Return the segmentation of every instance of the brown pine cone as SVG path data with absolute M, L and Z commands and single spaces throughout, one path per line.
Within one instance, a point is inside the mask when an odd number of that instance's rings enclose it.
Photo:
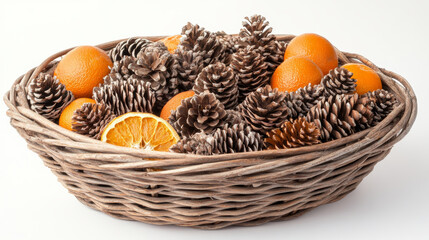
M 174 145 L 170 147 L 170 152 L 183 153 L 188 153 L 202 155 L 212 155 L 213 153 L 213 140 L 214 140 L 213 136 L 204 134 L 205 133 L 197 133 L 189 137 L 184 137 L 178 142 Z
M 267 138 L 263 139 L 268 150 L 269 149 L 274 149 L 295 148 L 303 146 L 308 146 L 320 143 L 320 132 L 314 123 L 306 121 L 305 117 L 300 117 L 297 119 L 293 120 L 293 122 L 287 121 L 279 128 L 274 129 L 267 133 Z
M 260 49 L 254 46 L 250 45 L 240 49 L 233 55 L 232 59 L 231 66 L 238 77 L 239 102 L 243 101 L 246 96 L 253 92 L 260 87 L 262 87 L 268 84 L 270 80 L 270 73 L 268 70 L 268 65 L 265 60 L 266 59 L 262 54 Z
M 198 52 L 194 52 L 191 50 L 185 50 L 182 48 L 177 49 L 175 53 L 177 61 L 177 69 L 179 81 L 179 88 L 183 91 L 191 90 L 195 84 L 195 81 L 198 75 L 204 67 L 203 57 Z
M 275 71 L 278 66 L 284 61 L 284 56 L 287 45 L 287 43 L 286 42 L 278 41 L 277 40 L 270 43 L 270 44 L 266 46 L 266 51 L 264 51 L 264 56 L 266 57 L 266 61 L 268 65 L 268 68 L 271 74 Z
M 179 93 L 176 67 L 177 69 L 177 60 L 167 51 L 160 50 L 159 48 L 146 47 L 143 51 L 140 51 L 135 61 L 131 62 L 128 66 L 128 68 L 133 74 L 132 76 L 141 81 L 149 82 L 151 88 L 154 92 L 158 101 L 157 106 L 162 108 L 162 107 L 170 98 Z
M 182 137 L 188 137 L 193 135 L 194 133 L 201 132 L 208 134 L 212 133 L 215 129 L 223 126 L 226 119 L 226 112 L 222 103 L 217 99 L 213 93 L 203 92 L 204 93 L 197 94 L 192 97 L 182 100 L 181 105 L 176 110 L 172 112 L 169 118 L 169 122 Z
M 239 34 L 240 38 L 239 46 L 244 47 L 248 45 L 252 45 L 260 49 L 262 54 L 266 59 L 267 64 L 270 75 L 274 72 L 278 65 L 283 62 L 283 57 L 286 47 L 286 43 L 277 41 L 275 35 L 271 34 L 273 28 L 268 27 L 269 23 L 266 18 L 260 15 L 252 15 L 254 16 L 244 18 L 248 21 L 243 21 L 243 29 L 241 29 Z
M 300 116 L 306 116 L 308 111 L 320 101 L 323 96 L 324 92 L 320 85 L 316 85 L 312 86 L 310 82 L 310 84 L 293 92 L 286 93 L 287 96 L 286 99 L 287 106 L 292 110 L 291 117 L 295 119 Z
M 108 84 L 104 84 L 100 86 L 93 89 L 93 99 L 98 103 L 103 103 L 110 108 L 113 113 L 118 116 L 124 114 L 128 112 L 145 112 L 152 113 L 153 111 L 156 100 L 156 95 L 151 89 L 151 83 L 142 81 L 133 77 L 131 77 L 126 80 L 120 81 L 113 81 Z
M 317 105 L 311 108 L 306 117 L 307 121 L 314 122 L 321 133 L 321 139 L 323 142 L 348 136 L 371 125 L 373 119 L 373 115 L 371 111 L 372 108 L 370 99 L 366 98 L 359 98 L 358 94 L 347 95 L 341 94 L 342 95 L 331 96 L 327 98 L 325 97 L 320 100 Z
M 237 50 L 237 46 L 239 39 L 239 37 L 238 36 L 234 36 L 224 33 L 226 32 L 221 31 L 215 33 L 217 37 L 221 44 L 223 44 L 225 49 L 225 54 L 223 59 L 220 59 L 220 61 L 227 65 L 229 65 L 230 64 L 232 60 L 232 56 Z
M 323 89 L 323 95 L 327 97 L 332 96 L 340 94 L 349 94 L 355 92 L 356 88 L 356 80 L 352 78 L 353 73 L 344 68 L 338 67 L 329 71 L 329 73 L 324 76 L 321 81 L 320 85 Z
M 182 35 L 184 35 L 177 49 L 188 50 L 197 53 L 203 57 L 204 67 L 212 63 L 215 63 L 219 61 L 223 61 L 227 56 L 226 47 L 217 37 L 216 33 L 212 33 L 202 28 L 198 25 L 193 25 L 189 23 L 182 29 Z
M 182 29 L 181 35 L 185 36 L 182 38 L 178 48 L 184 48 L 184 50 L 192 50 L 196 44 L 197 43 L 197 39 L 203 35 L 206 32 L 204 28 L 199 26 L 198 24 L 192 24 L 188 22 Z
M 108 52 L 108 54 L 112 61 L 113 62 L 119 61 L 125 56 L 137 57 L 137 55 L 140 51 L 143 48 L 148 45 L 151 41 L 146 39 L 135 37 L 133 37 L 126 40 L 124 40 L 120 42 L 113 48 Z
M 29 99 L 31 109 L 48 119 L 52 121 L 56 121 L 60 116 L 62 111 L 68 104 L 74 100 L 72 92 L 68 91 L 64 85 L 60 83 L 58 79 L 49 74 L 42 73 L 36 78 L 31 80 L 27 90 L 28 96 L 27 94 L 28 101 Z
M 242 116 L 246 122 L 254 131 L 258 132 L 263 135 L 267 132 L 273 129 L 280 127 L 283 122 L 289 118 L 291 114 L 291 110 L 287 106 L 285 100 L 286 94 L 277 90 L 279 89 L 272 89 L 270 85 L 266 85 L 265 87 L 258 88 L 256 91 L 248 95 L 244 101 L 239 105 L 240 112 Z
M 373 125 L 375 125 L 383 120 L 394 108 L 398 103 L 398 102 L 394 94 L 387 91 L 383 89 L 379 89 L 365 94 L 362 96 L 370 98 L 374 103 L 374 106 L 372 110 L 374 114 L 374 120 L 372 124 Z
M 262 46 L 266 46 L 272 44 L 276 39 L 275 35 L 271 34 L 273 28 L 268 27 L 269 23 L 266 18 L 260 15 L 254 15 L 250 17 L 245 17 L 245 21 L 242 23 L 244 28 L 241 29 L 239 34 L 241 41 L 246 43 L 249 45 L 254 45 L 258 47 Z
M 237 104 L 238 100 L 238 88 L 237 84 L 238 80 L 237 77 L 231 67 L 227 67 L 224 63 L 218 62 L 217 63 L 208 65 L 208 66 L 202 69 L 196 80 L 193 90 L 197 95 L 205 91 L 208 91 L 214 94 L 219 101 L 224 105 L 225 109 L 230 109 L 234 108 Z
M 242 123 L 247 125 L 247 124 L 244 120 L 239 111 L 231 109 L 227 109 L 226 112 L 227 118 L 226 116 L 225 124 L 229 124 L 231 126 Z
M 102 133 L 104 129 L 107 125 L 115 116 L 111 111 L 110 107 L 102 103 L 94 103 L 96 104 L 88 103 L 84 103 L 81 108 L 76 110 L 73 114 L 72 119 L 72 129 L 78 133 L 84 135 L 88 136 L 95 139 L 100 139 Z
M 256 132 L 252 131 L 251 127 L 247 126 L 241 122 L 240 124 L 230 125 L 226 125 L 222 128 L 217 129 L 213 134 L 214 152 L 218 154 L 244 152 L 259 151 L 263 149 L 263 140 L 260 134 Z

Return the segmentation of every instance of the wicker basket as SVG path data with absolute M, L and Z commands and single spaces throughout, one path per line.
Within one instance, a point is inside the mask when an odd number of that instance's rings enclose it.
M 374 127 L 345 138 L 317 145 L 287 150 L 270 150 L 255 152 L 205 156 L 147 151 L 120 147 L 100 142 L 67 130 L 49 121 L 31 110 L 26 97 L 26 84 L 56 59 L 72 49 L 67 49 L 50 57 L 39 66 L 18 78 L 4 99 L 9 109 L 7 113 L 11 120 L 11 124 L 27 142 L 29 148 L 38 154 L 59 180 L 79 201 L 93 208 L 118 218 L 162 225 L 169 224 L 207 229 L 218 229 L 233 225 L 252 226 L 275 220 L 284 220 L 298 216 L 320 205 L 337 201 L 356 188 L 365 176 L 371 172 L 377 162 L 381 160 L 389 153 L 392 146 L 408 133 L 415 119 L 417 111 L 416 97 L 410 85 L 404 78 L 393 72 L 379 68 L 362 56 L 338 51 L 340 62 L 362 62 L 378 72 L 386 89 L 395 93 L 400 103 L 381 123 Z M 103 49 L 108 50 L 115 46 L 120 40 L 98 45 Z M 278 40 L 289 41 L 295 36 L 289 35 L 277 35 Z M 145 171 L 149 168 L 160 168 L 164 171 Z M 163 37 L 146 37 L 151 40 L 157 40 Z M 164 159 L 155 162 L 148 159 Z

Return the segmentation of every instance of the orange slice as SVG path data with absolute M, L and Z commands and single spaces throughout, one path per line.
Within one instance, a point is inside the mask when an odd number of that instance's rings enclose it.
M 161 118 L 149 113 L 130 112 L 122 115 L 114 119 L 107 125 L 102 134 L 101 141 L 120 146 L 149 150 L 162 151 L 168 151 L 171 146 L 179 141 L 180 138 L 175 130 L 168 122 Z

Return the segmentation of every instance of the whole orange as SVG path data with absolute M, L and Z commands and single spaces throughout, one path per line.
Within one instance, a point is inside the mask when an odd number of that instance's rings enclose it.
M 91 97 L 93 88 L 103 82 L 103 77 L 107 75 L 110 71 L 109 67 L 112 67 L 112 62 L 107 54 L 101 49 L 91 46 L 81 46 L 75 48 L 66 54 L 61 60 L 53 73 L 65 87 L 73 93 L 76 98 Z
M 328 73 L 332 69 L 336 68 L 338 65 L 338 58 L 334 47 L 328 40 L 321 36 L 313 33 L 307 33 L 297 36 L 291 40 L 287 47 L 285 52 L 284 59 L 296 56 L 303 56 L 307 57 L 320 67 L 324 75 Z
M 310 83 L 313 85 L 319 84 L 323 76 L 321 69 L 312 61 L 305 57 L 301 57 L 297 56 L 295 57 L 291 57 L 287 59 L 279 65 L 272 76 L 271 80 L 271 84 L 272 88 L 277 88 L 281 91 L 285 91 L 292 92 L 297 90 L 302 87 L 306 86 Z
M 350 63 L 342 66 L 344 68 L 353 73 L 352 79 L 353 78 L 357 80 L 356 85 L 356 92 L 360 95 L 367 93 L 367 92 L 376 90 L 382 88 L 382 84 L 381 80 L 379 76 L 374 70 L 367 66 L 363 64 L 354 63 Z
M 180 41 L 180 39 L 183 37 L 180 35 L 172 35 L 174 36 L 167 37 L 163 39 L 159 40 L 159 42 L 163 42 L 167 47 L 169 52 L 172 53 L 176 50 L 178 45 L 179 45 Z
M 95 103 L 95 100 L 88 98 L 78 98 L 71 102 L 62 112 L 59 119 L 59 125 L 62 127 L 72 131 L 72 118 L 73 114 L 77 109 L 81 108 L 84 103 Z
M 182 92 L 176 95 L 167 102 L 162 109 L 160 115 L 161 118 L 165 120 L 168 120 L 172 110 L 176 110 L 178 106 L 180 106 L 182 100 L 194 96 L 194 91 L 190 90 L 188 91 Z

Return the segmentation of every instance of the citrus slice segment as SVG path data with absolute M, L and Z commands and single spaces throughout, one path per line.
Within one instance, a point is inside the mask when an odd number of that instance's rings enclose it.
M 101 141 L 120 146 L 142 149 L 160 151 L 168 151 L 171 146 L 179 141 L 180 138 L 175 130 L 168 122 L 161 118 L 149 113 L 130 112 L 115 118 L 105 128 L 101 136 Z

